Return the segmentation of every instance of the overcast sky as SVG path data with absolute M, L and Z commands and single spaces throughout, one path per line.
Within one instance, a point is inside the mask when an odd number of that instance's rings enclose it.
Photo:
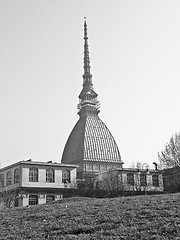
M 83 0 L 0 0 L 0 137 L 0 161 L 1 167 L 23 160 L 29 159 L 41 161 L 46 161 L 50 160 L 60 162 L 64 146 L 71 131 L 79 118 L 77 112 L 78 96 L 82 88 L 83 60 L 83 27 L 84 19 L 86 15 L 88 27 L 89 46 L 94 88 L 98 95 L 101 107 L 99 116 L 111 131 L 118 145 L 121 155 L 126 167 L 131 166 L 133 162 L 147 163 L 151 166 L 153 161 L 157 161 L 157 152 L 163 150 L 173 133 L 179 132 L 180 124 L 180 0 L 93 0 L 89 1 Z

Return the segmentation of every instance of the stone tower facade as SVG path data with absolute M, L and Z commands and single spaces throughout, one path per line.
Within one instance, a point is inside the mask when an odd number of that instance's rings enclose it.
M 77 178 L 81 179 L 85 179 L 93 177 L 95 173 L 115 168 L 121 169 L 123 164 L 118 147 L 110 131 L 98 116 L 99 112 L 99 102 L 97 98 L 98 94 L 94 90 L 92 80 L 92 76 L 90 72 L 90 61 L 89 52 L 86 19 L 84 25 L 84 66 L 83 83 L 83 87 L 81 92 L 79 96 L 79 100 L 78 109 L 79 119 L 72 131 L 68 139 L 64 149 L 61 162 L 63 163 L 76 164 L 78 165 L 77 172 Z

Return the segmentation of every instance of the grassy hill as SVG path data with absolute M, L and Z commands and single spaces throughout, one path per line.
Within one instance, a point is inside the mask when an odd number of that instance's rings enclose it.
M 180 194 L 172 194 L 145 196 L 123 197 L 103 199 L 79 198 L 64 199 L 60 202 L 48 205 L 48 204 L 21 208 L 16 208 L 8 210 L 4 210 L 0 212 L 0 239 L 24 239 L 69 239 L 80 239 L 84 240 L 89 239 L 146 239 L 174 239 L 180 239 Z

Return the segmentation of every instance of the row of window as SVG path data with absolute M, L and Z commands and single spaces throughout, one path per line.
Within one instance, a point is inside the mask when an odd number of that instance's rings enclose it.
M 37 205 L 38 203 L 39 196 L 37 195 L 29 195 L 29 205 Z M 46 203 L 47 203 L 51 202 L 55 200 L 55 196 L 53 195 L 46 195 Z
M 127 176 L 127 184 L 134 186 L 135 184 L 134 174 L 132 173 L 128 173 Z M 152 177 L 152 185 L 155 187 L 159 187 L 159 176 L 157 174 L 153 174 Z M 146 174 L 140 174 L 140 186 L 145 186 L 143 187 L 147 186 L 147 179 Z
M 39 176 L 38 169 L 34 167 L 33 167 L 29 169 L 29 181 L 32 182 L 38 182 Z M 46 182 L 50 183 L 54 183 L 55 181 L 55 170 L 51 168 L 47 168 L 49 169 L 46 169 Z M 70 183 L 70 171 L 66 169 L 63 169 L 62 172 L 62 182 L 65 183 Z
M 34 194 L 35 195 L 29 195 L 29 205 L 37 205 L 39 202 L 39 196 Z M 55 196 L 53 195 L 46 195 L 46 203 L 49 203 L 55 200 Z M 18 207 L 19 205 L 19 198 L 16 198 L 14 204 L 15 207 Z
M 88 163 L 83 165 L 85 171 L 105 171 L 110 169 L 121 168 L 121 164 L 116 164 L 118 163 L 114 164 L 94 164 Z
M 0 175 L 0 187 L 4 187 L 5 185 L 5 179 L 6 181 L 6 186 L 13 184 L 12 183 L 12 172 L 10 171 L 8 171 L 5 177 L 5 174 L 1 174 Z M 16 168 L 14 171 L 14 176 L 13 174 L 14 179 L 13 180 L 14 183 L 18 183 L 20 179 L 20 172 L 19 168 Z M 6 177 L 6 179 L 4 178 Z
M 20 179 L 20 169 L 18 168 L 17 167 L 14 171 L 14 175 L 11 170 L 7 172 L 5 176 L 5 174 L 0 174 L 0 187 L 2 187 L 10 185 L 13 183 L 19 183 Z M 32 182 L 38 182 L 39 176 L 39 172 L 37 168 L 33 167 L 31 168 L 29 168 L 29 181 Z M 49 169 L 46 169 L 46 182 L 50 183 L 54 183 L 55 181 L 55 170 L 51 168 L 47 168 Z M 70 171 L 66 169 L 64 170 L 62 170 L 62 182 L 65 183 L 70 183 Z

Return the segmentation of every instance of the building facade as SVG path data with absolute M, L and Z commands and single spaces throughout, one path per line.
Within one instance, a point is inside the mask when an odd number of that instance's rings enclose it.
M 29 160 L 25 161 L 21 161 L 16 163 L 0 169 L 0 197 L 4 192 L 17 191 L 18 193 L 15 203 L 16 206 L 24 206 L 31 205 L 40 204 L 59 199 L 63 196 L 64 192 L 68 190 L 66 189 L 76 188 L 76 166 L 74 165 L 54 163 L 52 161 L 46 162 L 37 162 Z
M 124 169 L 112 169 L 108 171 L 101 172 L 97 174 L 96 175 L 94 182 L 94 189 L 99 190 L 97 189 L 112 191 L 133 192 L 137 191 L 140 192 L 150 192 L 148 191 L 157 192 L 161 192 L 164 190 L 163 185 L 163 178 L 162 171 L 150 169 L 143 169 L 128 168 Z
M 83 84 L 83 88 L 79 96 L 79 100 L 78 109 L 79 119 L 72 131 L 68 139 L 64 149 L 61 161 L 63 163 L 74 164 L 78 164 L 77 173 L 77 179 L 86 179 L 91 178 L 98 172 L 107 170 L 112 168 L 122 168 L 123 163 L 121 159 L 120 153 L 117 145 L 111 133 L 107 127 L 99 117 L 98 115 L 100 111 L 99 108 L 98 94 L 94 90 L 92 80 L 92 75 L 90 71 L 90 62 L 88 42 L 87 31 L 87 25 L 85 20 L 84 25 L 84 65 Z

